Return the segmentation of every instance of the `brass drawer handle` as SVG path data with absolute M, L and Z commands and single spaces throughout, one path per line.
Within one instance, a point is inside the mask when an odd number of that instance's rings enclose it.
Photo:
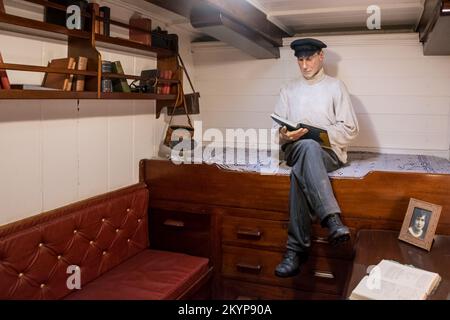
M 237 232 L 238 237 L 250 238 L 254 238 L 259 240 L 261 238 L 262 232 L 257 229 L 256 230 L 238 229 Z
M 329 242 L 326 238 L 322 237 L 316 237 L 312 239 L 312 242 L 317 243 L 325 244 L 329 244 Z
M 333 279 L 336 277 L 330 272 L 325 272 L 319 271 L 315 271 L 314 274 L 314 276 L 320 278 Z
M 183 228 L 185 226 L 184 221 L 170 219 L 166 219 L 163 224 L 166 226 L 179 228 Z
M 261 265 L 254 265 L 242 263 L 238 263 L 237 265 L 236 263 L 236 268 L 241 271 L 243 272 L 260 273 L 262 268 Z

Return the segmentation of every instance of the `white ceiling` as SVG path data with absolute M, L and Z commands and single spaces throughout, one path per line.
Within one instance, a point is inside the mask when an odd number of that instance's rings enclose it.
M 249 2 L 267 15 L 269 20 L 290 34 L 296 35 L 319 32 L 324 34 L 343 33 L 351 31 L 362 32 L 367 31 L 366 22 L 370 15 L 366 9 L 371 5 L 378 5 L 381 10 L 381 31 L 397 28 L 403 31 L 415 29 L 419 22 L 423 12 L 425 0 L 295 0 L 240 0 Z M 175 27 L 186 32 L 193 39 L 202 36 L 202 33 L 192 27 L 188 18 L 184 17 L 151 4 L 142 0 L 102 0 L 121 5 L 129 9 L 148 14 L 155 22 L 160 21 L 164 23 L 163 27 Z
M 420 20 L 423 10 L 425 0 L 354 0 L 256 0 L 246 0 L 255 6 L 266 14 L 270 20 L 282 28 L 288 30 L 293 33 L 301 33 L 313 30 L 330 30 L 347 28 L 360 29 L 366 27 L 366 21 L 370 14 L 366 12 L 369 5 L 376 5 L 380 7 L 381 11 L 381 28 L 404 26 L 417 26 Z

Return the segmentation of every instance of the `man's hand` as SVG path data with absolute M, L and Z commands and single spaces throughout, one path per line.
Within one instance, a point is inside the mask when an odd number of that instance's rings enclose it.
M 304 128 L 301 128 L 295 131 L 287 131 L 287 129 L 286 127 L 282 127 L 280 130 L 280 140 L 284 141 L 285 142 L 291 142 L 295 141 L 299 139 L 307 133 L 308 133 L 308 129 Z

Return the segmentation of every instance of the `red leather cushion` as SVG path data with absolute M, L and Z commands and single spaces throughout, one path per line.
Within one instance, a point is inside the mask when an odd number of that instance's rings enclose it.
M 148 247 L 148 221 L 147 217 L 148 191 L 143 185 L 118 191 L 17 222 L 0 228 L 0 299 L 59 299 L 72 292 L 65 285 L 68 278 L 67 269 L 69 265 L 78 265 L 81 270 L 81 282 L 82 286 Z
M 131 300 L 148 300 L 175 299 L 198 280 L 200 276 L 206 273 L 208 269 L 208 259 L 177 253 L 152 250 L 145 250 L 121 264 L 79 290 L 66 297 L 66 299 L 89 300 L 94 299 Z

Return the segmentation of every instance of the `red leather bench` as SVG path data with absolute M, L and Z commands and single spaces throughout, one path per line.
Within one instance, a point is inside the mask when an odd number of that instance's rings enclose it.
M 140 184 L 97 197 L 0 227 L 0 299 L 172 299 L 191 298 L 207 287 L 211 272 L 208 259 L 178 253 L 153 250 L 149 249 L 147 212 L 149 195 L 145 184 Z M 67 280 L 73 273 L 68 266 L 79 266 L 81 289 L 68 289 Z

